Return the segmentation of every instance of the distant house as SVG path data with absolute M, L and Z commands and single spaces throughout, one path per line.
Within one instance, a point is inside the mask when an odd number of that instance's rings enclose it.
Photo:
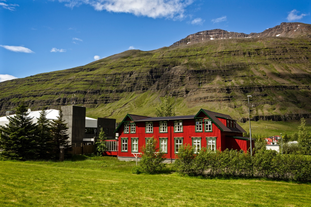
M 155 138 L 161 151 L 165 152 L 167 160 L 173 160 L 177 157 L 178 151 L 183 144 L 188 144 L 194 147 L 195 153 L 198 153 L 202 147 L 206 147 L 212 151 L 230 149 L 242 150 L 246 152 L 250 145 L 249 138 L 243 137 L 244 130 L 229 115 L 218 113 L 203 109 L 201 109 L 195 115 L 167 117 L 150 117 L 131 114 L 127 114 L 117 128 L 116 132 L 118 135 L 118 145 L 110 145 L 115 148 L 106 154 L 117 155 L 120 160 L 131 160 L 136 154 L 141 152 L 142 147 L 146 145 L 147 140 L 151 138 Z

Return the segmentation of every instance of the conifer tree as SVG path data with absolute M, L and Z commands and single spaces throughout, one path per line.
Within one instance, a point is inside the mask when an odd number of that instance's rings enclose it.
M 301 125 L 297 128 L 299 129 L 298 134 L 298 142 L 300 153 L 305 154 L 311 154 L 311 135 L 307 130 L 305 126 L 306 124 L 306 122 L 304 118 L 301 118 Z
M 37 122 L 38 129 L 38 133 L 40 149 L 40 158 L 42 158 L 46 159 L 50 158 L 52 149 L 53 147 L 53 142 L 51 134 L 51 125 L 50 121 L 46 118 L 46 112 L 47 111 L 43 110 L 40 112 L 40 116 Z
M 63 119 L 63 114 L 61 109 L 60 109 L 58 118 L 57 119 L 52 121 L 51 126 L 51 134 L 53 142 L 53 153 L 54 157 L 58 158 L 60 154 L 60 148 L 62 147 L 66 149 L 70 147 L 69 144 L 69 139 L 68 141 L 69 136 L 67 133 L 68 128 L 67 125 Z
M 175 116 L 175 112 L 173 110 L 174 101 L 173 99 L 168 97 L 167 95 L 162 102 L 159 106 L 159 107 L 156 108 L 156 115 L 159 117 L 164 117 Z
M 32 119 L 27 111 L 27 106 L 23 103 L 17 107 L 15 116 L 11 117 L 7 117 L 10 123 L 4 126 L 0 127 L 0 132 L 1 136 L 0 141 L 0 147 L 3 151 L 2 156 L 9 159 L 16 159 L 20 160 L 37 159 L 39 156 L 39 139 L 37 135 L 37 126 L 32 121 Z

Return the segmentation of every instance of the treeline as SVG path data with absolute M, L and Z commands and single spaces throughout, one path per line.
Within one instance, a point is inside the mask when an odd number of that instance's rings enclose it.
M 0 157 L 5 159 L 24 160 L 49 159 L 57 159 L 59 158 L 61 147 L 66 149 L 70 147 L 68 143 L 67 125 L 63 119 L 63 115 L 61 109 L 57 120 L 50 121 L 46 117 L 46 113 L 43 109 L 40 114 L 40 117 L 37 121 L 37 123 L 33 123 L 32 119 L 27 111 L 26 105 L 22 104 L 16 108 L 16 115 L 12 117 L 6 117 L 9 119 L 9 123 L 4 126 L 0 126 Z
M 178 172 L 185 175 L 216 177 L 226 177 L 224 178 L 233 177 L 258 178 L 264 178 L 282 180 L 287 180 L 303 182 L 311 182 L 311 157 L 303 155 L 294 155 L 280 154 L 272 150 L 267 150 L 264 148 L 256 152 L 251 157 L 249 153 L 239 152 L 235 150 L 226 150 L 222 152 L 212 152 L 203 147 L 197 156 L 191 146 L 185 146 L 179 150 L 178 157 L 174 164 Z

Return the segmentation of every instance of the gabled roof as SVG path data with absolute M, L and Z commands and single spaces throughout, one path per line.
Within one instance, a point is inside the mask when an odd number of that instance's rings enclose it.
M 202 112 L 211 119 L 213 123 L 219 127 L 222 131 L 229 132 L 240 132 L 244 133 L 246 132 L 241 126 L 236 123 L 236 128 L 233 128 L 225 126 L 218 118 L 221 118 L 228 119 L 232 120 L 231 116 L 224 114 L 219 113 L 210 111 L 205 109 L 200 109 L 198 113 L 195 116 L 196 119 L 201 112 Z
M 209 117 L 214 124 L 222 131 L 227 132 L 236 132 L 245 133 L 245 131 L 241 126 L 236 123 L 236 128 L 233 128 L 227 127 L 217 118 L 221 118 L 228 119 L 232 120 L 231 116 L 224 114 L 219 113 L 210 111 L 205 109 L 200 109 L 198 113 L 195 115 L 180 116 L 166 117 L 152 117 L 137 115 L 131 114 L 127 114 L 120 124 L 118 126 L 115 131 L 116 133 L 122 125 L 126 120 L 128 118 L 133 121 L 136 122 L 162 121 L 183 120 L 199 118 L 198 115 L 202 112 L 208 117 Z
M 194 115 L 190 115 L 186 116 L 181 116 L 165 117 L 150 117 L 143 119 L 137 121 L 137 122 L 141 122 L 156 121 L 166 121 L 175 120 L 179 120 L 194 119 Z

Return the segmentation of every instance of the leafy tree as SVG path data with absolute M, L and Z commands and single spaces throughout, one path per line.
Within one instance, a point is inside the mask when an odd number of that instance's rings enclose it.
M 306 122 L 304 118 L 301 119 L 301 125 L 297 128 L 299 129 L 298 134 L 298 142 L 301 154 L 311 154 L 311 136 L 309 132 L 307 131 L 305 126 L 306 124 Z
M 149 139 L 148 140 L 145 147 L 142 148 L 142 157 L 140 163 L 141 170 L 147 173 L 151 174 L 159 172 L 164 169 L 165 166 L 163 162 L 165 159 L 164 154 L 165 156 L 164 152 L 159 151 L 159 149 L 157 146 L 157 141 L 153 138 Z
M 96 151 L 98 156 L 102 156 L 105 151 L 107 151 L 107 148 L 105 140 L 107 139 L 107 138 L 104 131 L 103 132 L 103 128 L 101 128 L 100 131 L 99 135 L 99 139 L 96 143 Z
M 156 114 L 158 117 L 162 117 L 175 116 L 175 112 L 173 111 L 174 99 L 172 98 L 170 98 L 166 96 L 162 102 L 159 107 L 156 108 Z
M 23 103 L 17 107 L 16 111 L 16 115 L 12 117 L 8 117 L 9 123 L 4 126 L 0 127 L 0 132 L 1 136 L 0 141 L 0 148 L 3 150 L 2 155 L 4 158 L 21 160 L 36 159 L 39 157 L 39 153 L 40 149 L 38 133 L 36 124 L 32 123 L 32 119 L 27 111 L 27 106 Z
M 53 120 L 51 124 L 51 134 L 53 142 L 53 153 L 54 157 L 58 158 L 60 154 L 60 151 L 61 147 L 67 149 L 70 147 L 69 144 L 69 139 L 68 141 L 69 136 L 67 133 L 68 128 L 67 125 L 63 119 L 63 114 L 61 109 L 60 108 L 59 115 L 56 120 Z
M 52 149 L 53 147 L 53 142 L 51 134 L 51 125 L 50 121 L 46 118 L 46 112 L 47 111 L 43 110 L 40 112 L 40 116 L 37 122 L 38 132 L 39 141 L 40 149 L 40 157 L 43 158 L 50 158 Z

